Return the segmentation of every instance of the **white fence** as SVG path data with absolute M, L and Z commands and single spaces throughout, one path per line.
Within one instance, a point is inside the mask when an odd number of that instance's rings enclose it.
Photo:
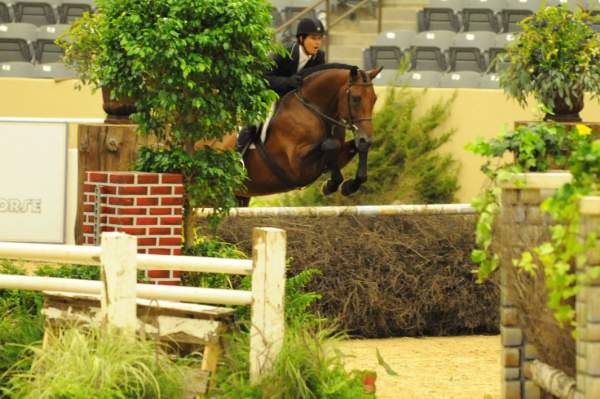
M 238 305 L 250 305 L 252 309 L 250 353 L 250 376 L 252 381 L 258 380 L 263 373 L 269 370 L 281 349 L 284 333 L 284 305 L 286 234 L 284 230 L 269 228 L 255 228 L 253 232 L 253 260 L 225 259 L 198 257 L 137 254 L 137 242 L 135 237 L 120 233 L 103 233 L 101 247 L 15 243 L 0 242 L 0 258 L 73 264 L 98 265 L 101 269 L 101 281 L 0 274 L 0 288 L 101 295 L 102 314 L 109 324 L 134 334 L 137 325 L 136 298 L 192 302 L 207 304 Z M 137 284 L 137 268 L 157 270 L 175 270 L 201 272 L 252 275 L 252 291 L 141 284 Z

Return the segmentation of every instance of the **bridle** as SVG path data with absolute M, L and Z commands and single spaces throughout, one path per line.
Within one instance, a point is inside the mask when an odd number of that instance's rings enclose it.
M 348 110 L 348 118 L 347 120 L 343 118 L 337 119 L 325 114 L 315 105 L 311 103 L 302 96 L 298 90 L 294 90 L 294 94 L 299 101 L 307 108 L 323 120 L 324 120 L 336 126 L 352 131 L 355 137 L 357 147 L 361 141 L 368 141 L 366 134 L 359 134 L 359 129 L 358 124 L 368 121 L 372 121 L 372 117 L 359 118 L 355 118 L 352 112 L 351 91 L 352 86 L 373 86 L 373 82 L 358 82 L 354 81 L 351 75 L 348 88 L 346 90 Z M 331 129 L 328 133 L 328 137 L 332 137 L 333 135 L 334 126 Z

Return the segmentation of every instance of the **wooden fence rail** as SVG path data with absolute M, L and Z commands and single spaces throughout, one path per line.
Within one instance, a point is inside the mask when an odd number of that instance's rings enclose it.
M 102 315 L 108 324 L 135 334 L 137 321 L 136 308 L 136 298 L 228 305 L 251 305 L 251 321 L 250 374 L 252 381 L 257 381 L 264 373 L 269 371 L 281 348 L 284 332 L 285 255 L 286 251 L 286 234 L 283 230 L 271 228 L 256 228 L 253 232 L 253 260 L 247 260 L 137 254 L 137 242 L 135 237 L 122 233 L 103 233 L 101 247 L 90 247 L 0 242 L 0 258 L 73 264 L 99 265 L 101 269 L 101 281 L 0 274 L 0 288 L 100 295 Z M 252 291 L 143 284 L 137 284 L 137 268 L 142 269 L 177 270 L 212 273 L 252 275 Z

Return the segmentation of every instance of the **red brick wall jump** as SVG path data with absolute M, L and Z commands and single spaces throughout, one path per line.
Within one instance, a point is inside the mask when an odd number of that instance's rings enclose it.
M 168 255 L 180 255 L 182 242 L 183 180 L 181 175 L 175 174 L 124 172 L 101 172 L 91 171 L 86 173 L 86 178 L 84 186 L 83 224 L 84 242 L 88 245 L 100 245 L 98 233 L 116 231 L 138 236 L 138 253 Z M 154 282 L 160 284 L 177 285 L 180 280 L 178 271 L 148 270 L 145 276 Z M 99 192 L 99 199 L 95 198 Z

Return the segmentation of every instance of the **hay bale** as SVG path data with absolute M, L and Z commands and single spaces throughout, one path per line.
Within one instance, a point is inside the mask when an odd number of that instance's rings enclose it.
M 416 336 L 423 335 L 451 335 L 471 333 L 497 333 L 499 321 L 499 291 L 493 283 L 476 284 L 473 272 L 476 267 L 468 260 L 474 244 L 475 214 L 418 214 L 395 216 L 368 216 L 346 215 L 330 217 L 303 216 L 251 217 L 229 217 L 218 227 L 218 236 L 239 246 L 249 254 L 251 250 L 251 231 L 253 227 L 266 226 L 284 228 L 288 233 L 288 256 L 293 258 L 289 271 L 291 275 L 308 268 L 321 269 L 322 275 L 317 276 L 308 288 L 323 295 L 315 309 L 329 318 L 337 318 L 342 328 L 357 336 L 368 337 Z

